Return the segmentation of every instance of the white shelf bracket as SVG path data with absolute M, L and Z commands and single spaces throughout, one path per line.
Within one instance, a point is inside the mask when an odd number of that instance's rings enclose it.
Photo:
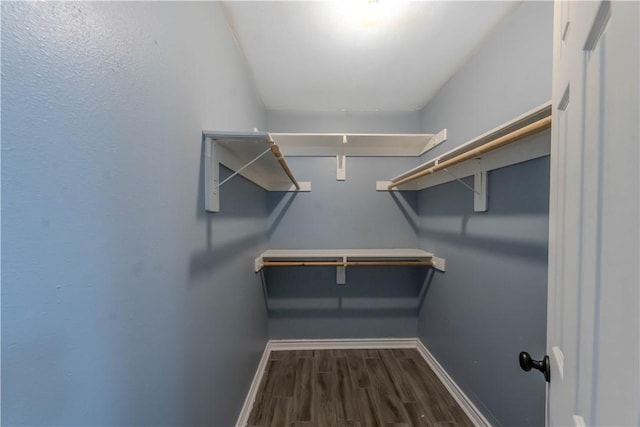
M 219 191 L 219 164 L 216 153 L 217 144 L 214 143 L 211 137 L 205 137 L 204 158 L 204 165 L 205 171 L 204 175 L 205 185 L 205 210 L 212 212 L 219 212 L 220 208 Z
M 336 180 L 340 181 L 344 181 L 346 178 L 346 157 L 344 153 L 344 146 L 348 143 L 348 139 L 346 135 L 343 135 L 342 139 L 341 154 L 336 156 Z
M 266 310 L 269 311 L 269 301 L 268 290 L 266 282 L 265 274 L 264 269 L 261 269 L 258 273 L 263 293 L 263 296 L 265 303 Z
M 488 210 L 488 206 L 487 202 L 488 198 L 488 192 L 487 171 L 482 171 L 474 174 L 474 185 L 475 189 L 474 194 L 474 212 L 484 212 Z
M 450 172 L 447 168 L 444 168 L 443 171 L 445 172 L 461 184 L 468 189 L 476 194 L 478 194 L 478 191 L 474 188 L 465 183 L 465 182 L 454 174 Z
M 346 178 L 346 156 L 343 154 L 336 156 L 336 162 L 337 167 L 336 180 L 339 181 L 344 181 Z
M 205 148 L 204 152 L 205 159 L 204 163 L 205 171 L 204 177 L 205 181 L 205 210 L 212 212 L 219 212 L 220 208 L 220 187 L 236 176 L 271 151 L 270 147 L 253 159 L 237 169 L 232 174 L 222 181 L 220 181 L 220 175 L 219 171 L 220 159 L 219 145 L 208 135 L 205 139 Z
M 465 187 L 473 192 L 473 212 L 487 212 L 487 172 L 483 171 L 477 173 L 473 175 L 473 187 L 472 187 L 452 173 L 448 168 L 441 169 Z
M 474 186 L 472 187 L 466 183 L 461 179 L 446 168 L 442 170 L 449 175 L 465 187 L 474 193 L 474 212 L 483 212 L 487 211 L 487 195 L 488 191 L 487 178 L 487 171 L 481 171 L 474 174 Z M 480 166 L 481 159 L 477 159 Z
M 336 282 L 338 285 L 342 285 L 346 284 L 346 267 L 347 257 L 343 255 L 342 260 L 342 261 L 344 265 L 336 267 Z
M 237 175 L 245 169 L 254 163 L 266 154 L 271 151 L 271 148 L 267 148 L 266 150 L 256 157 L 237 170 L 228 177 L 218 184 L 218 188 L 220 187 L 227 182 Z M 214 148 L 217 144 L 214 143 Z

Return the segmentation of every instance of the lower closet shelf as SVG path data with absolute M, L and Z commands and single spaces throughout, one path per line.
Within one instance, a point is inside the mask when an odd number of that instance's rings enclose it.
M 399 266 L 406 267 L 411 266 L 432 267 L 445 272 L 445 259 L 434 257 L 432 253 L 417 249 L 292 249 L 269 249 L 256 258 L 254 268 L 257 273 L 264 267 L 293 267 L 331 266 L 337 269 L 336 278 L 337 284 L 346 284 L 346 267 L 371 266 Z

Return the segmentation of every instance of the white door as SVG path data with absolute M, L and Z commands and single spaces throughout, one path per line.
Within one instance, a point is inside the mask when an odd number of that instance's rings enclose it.
M 553 81 L 553 121 L 552 134 L 547 345 L 552 375 L 547 396 L 547 426 L 589 425 L 598 426 L 640 425 L 639 280 L 639 93 L 639 2 L 579 1 L 562 0 L 555 3 Z

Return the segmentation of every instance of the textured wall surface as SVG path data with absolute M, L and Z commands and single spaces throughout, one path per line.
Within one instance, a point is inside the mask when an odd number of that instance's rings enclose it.
M 264 112 L 218 3 L 2 3 L 2 416 L 6 425 L 191 425 L 228 426 L 234 423 L 268 336 L 282 338 L 419 336 L 447 370 L 497 425 L 541 425 L 544 420 L 544 387 L 539 376 L 518 371 L 516 356 L 521 348 L 539 356 L 544 352 L 548 166 L 545 158 L 490 173 L 489 213 L 474 215 L 469 191 L 455 182 L 412 194 L 375 192 L 375 181 L 388 179 L 415 165 L 415 159 L 348 158 L 346 182 L 335 181 L 335 158 L 288 158 L 299 181 L 312 181 L 312 193 L 268 194 L 238 176 L 221 189 L 221 213 L 206 214 L 203 207 L 202 129 L 249 130 L 255 127 L 276 132 L 435 132 L 448 127 L 450 140 L 425 157 L 444 151 L 550 99 L 551 70 L 551 3 L 523 4 L 419 114 L 325 114 Z M 268 272 L 273 312 L 267 317 L 259 285 L 250 267 L 255 256 L 267 246 L 274 248 L 365 248 L 422 247 L 448 259 L 448 273 L 435 276 L 418 318 L 417 299 L 426 272 L 388 269 L 349 269 L 346 286 L 336 286 L 334 268 Z
M 544 426 L 545 385 L 543 377 L 537 373 L 524 373 L 518 366 L 518 353 L 525 349 L 538 359 L 545 353 L 546 314 L 549 162 L 547 157 L 489 172 L 489 212 L 473 213 L 473 196 L 467 189 L 455 181 L 421 191 L 418 200 L 420 246 L 447 259 L 447 273 L 435 275 L 420 314 L 418 329 L 420 338 L 454 379 L 494 425 L 523 426 Z M 549 100 L 551 95 L 552 25 L 552 2 L 525 2 L 503 23 L 474 56 L 439 92 L 423 111 L 422 121 L 425 131 L 436 125 L 448 128 L 450 140 L 433 151 L 443 152 L 491 129 Z M 532 138 L 550 139 L 548 131 Z
M 204 213 L 201 129 L 248 129 L 265 126 L 264 113 L 218 3 L 171 3 L 2 3 L 2 422 L 7 425 L 197 425 L 228 427 L 235 421 L 267 339 L 267 320 L 261 293 L 251 269 L 253 258 L 266 243 L 267 217 L 266 192 L 238 177 L 223 188 L 220 214 Z

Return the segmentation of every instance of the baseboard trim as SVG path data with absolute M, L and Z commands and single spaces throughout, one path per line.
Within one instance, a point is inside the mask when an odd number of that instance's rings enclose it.
M 441 381 L 445 387 L 475 425 L 479 427 L 491 427 L 490 423 L 460 388 L 437 360 L 428 350 L 420 340 L 416 338 L 416 348 L 421 355 Z
M 270 340 L 271 350 L 313 350 L 336 349 L 371 349 L 394 348 L 416 348 L 416 338 L 383 338 L 381 339 L 326 339 L 294 340 Z
M 242 407 L 235 427 L 246 427 L 257 393 L 260 384 L 264 375 L 271 350 L 270 341 L 268 341 L 265 346 L 262 356 L 260 360 L 252 381 L 250 385 L 249 390 Z
M 358 349 L 407 348 L 415 348 L 432 369 L 452 396 L 477 427 L 492 427 L 489 422 L 475 406 L 453 380 L 418 338 L 383 338 L 381 339 L 314 339 L 292 340 L 272 340 L 268 341 L 239 415 L 236 427 L 246 427 L 260 383 L 264 374 L 271 351 L 296 350 Z

